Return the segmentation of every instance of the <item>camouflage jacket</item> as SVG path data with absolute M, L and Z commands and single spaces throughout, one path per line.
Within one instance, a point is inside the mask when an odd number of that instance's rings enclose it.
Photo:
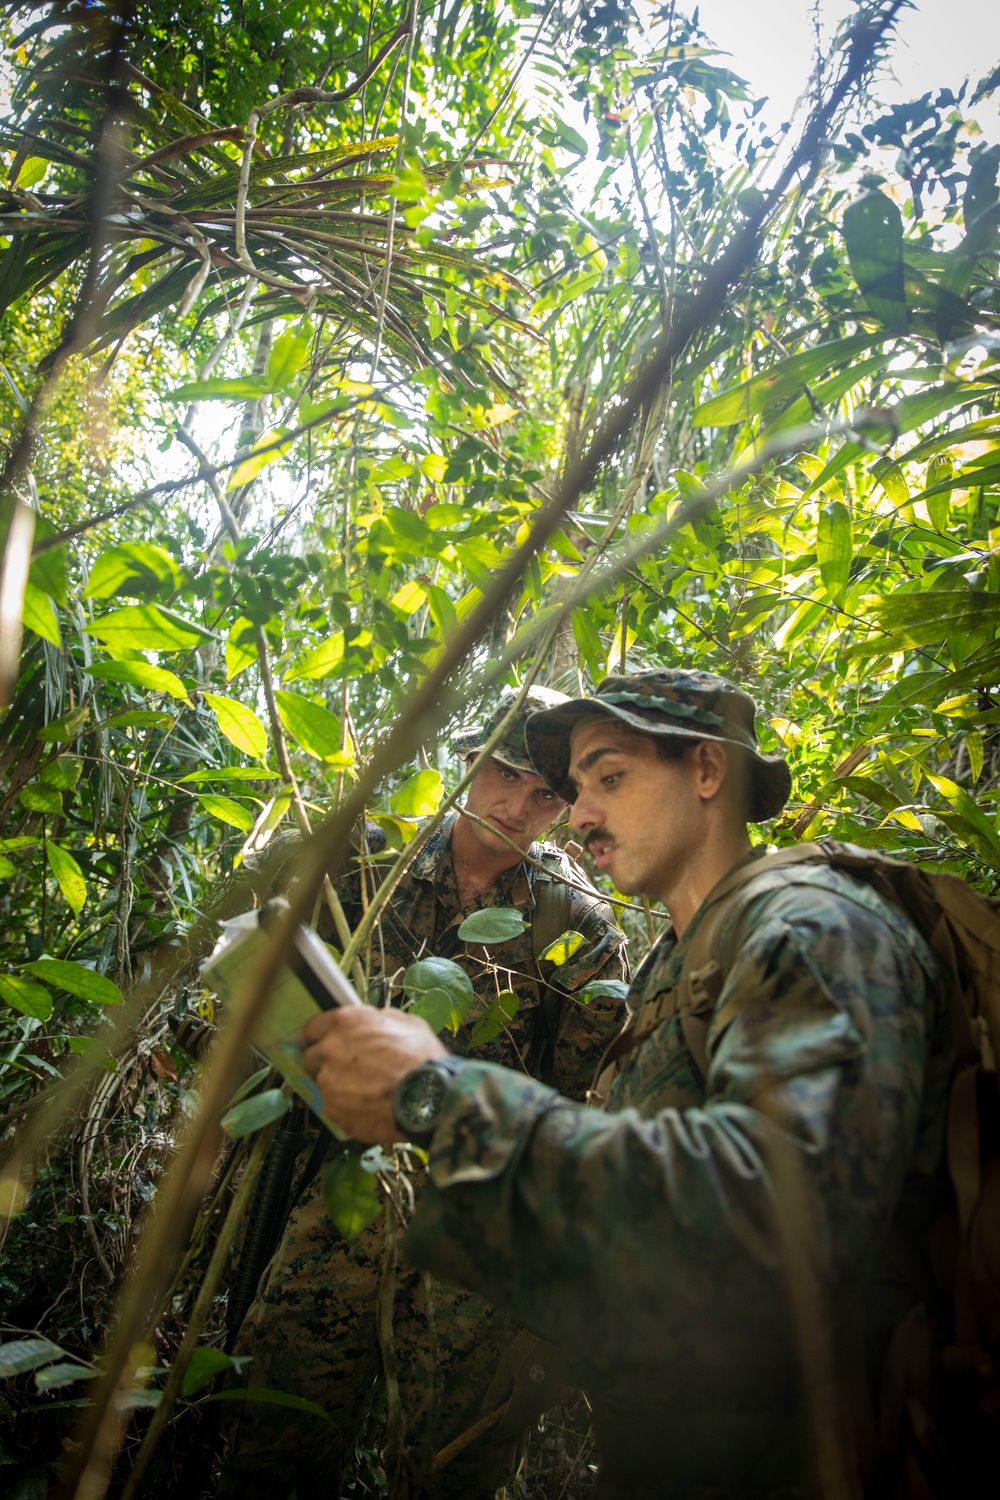
M 488 1066 L 466 1065 L 451 1088 L 429 1158 L 431 1183 L 410 1230 L 410 1256 L 441 1276 L 487 1294 L 529 1327 L 560 1344 L 592 1403 L 608 1496 L 797 1496 L 811 1494 L 800 1403 L 804 1386 L 789 1292 L 788 1259 L 812 1238 L 822 1257 L 821 1299 L 799 1310 L 806 1326 L 831 1325 L 838 1359 L 848 1325 L 873 1361 L 914 1297 L 882 1255 L 891 1224 L 913 1245 L 940 1202 L 945 1109 L 951 1069 L 946 976 L 912 924 L 859 880 L 825 867 L 797 867 L 758 879 L 755 899 L 719 937 L 724 980 L 708 1031 L 708 1079 L 699 1073 L 676 1016 L 665 1020 L 624 1059 L 604 1112 L 575 1108 L 535 1083 Z M 684 941 L 665 933 L 638 972 L 628 1002 L 639 1009 L 676 985 L 697 917 Z
M 503 874 L 466 907 L 461 907 L 451 852 L 451 832 L 458 814 L 451 814 L 432 835 L 389 901 L 371 945 L 371 974 L 382 978 L 389 1003 L 400 1003 L 402 972 L 419 957 L 448 957 L 469 973 L 476 1001 L 456 1036 L 443 1035 L 450 1050 L 540 1077 L 569 1098 L 584 1099 L 607 1046 L 620 1031 L 625 1017 L 624 1001 L 607 995 L 585 1003 L 576 997 L 584 985 L 596 979 L 627 979 L 623 932 L 579 865 L 551 844 L 533 844 L 528 854 L 535 860 L 550 852 L 581 889 L 571 888 L 567 927 L 583 934 L 585 940 L 564 966 L 545 965 L 547 984 L 543 984 L 534 961 L 530 929 L 510 941 L 487 946 L 463 943 L 457 936 L 458 925 L 472 912 L 491 906 L 517 908 L 529 924 L 535 903 L 536 869 L 525 860 Z M 477 1045 L 472 1040 L 473 1029 L 499 991 L 512 990 L 520 1001 L 514 1017 L 494 1040 Z M 341 883 L 341 896 L 351 925 L 361 916 L 360 880 L 356 873 Z M 366 830 L 369 852 L 376 855 L 384 849 L 384 833 L 373 823 Z M 318 931 L 329 940 L 335 940 L 328 914 Z M 376 878 L 385 872 L 375 863 Z

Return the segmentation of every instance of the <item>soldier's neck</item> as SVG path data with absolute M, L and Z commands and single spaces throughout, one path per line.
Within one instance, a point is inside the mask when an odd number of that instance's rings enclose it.
M 678 938 L 682 937 L 705 899 L 720 880 L 752 850 L 745 826 L 728 826 L 718 826 L 710 830 L 701 845 L 671 873 L 671 878 L 659 894 L 670 916 Z

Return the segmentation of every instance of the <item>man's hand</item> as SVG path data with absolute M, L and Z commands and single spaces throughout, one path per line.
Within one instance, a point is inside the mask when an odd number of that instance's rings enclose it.
M 399 1135 L 391 1103 L 396 1086 L 407 1073 L 429 1059 L 447 1056 L 447 1050 L 425 1021 L 397 1010 L 363 1005 L 331 1009 L 313 1018 L 301 1031 L 304 1066 L 320 1087 L 325 1112 L 355 1139 L 367 1143 L 392 1144 Z

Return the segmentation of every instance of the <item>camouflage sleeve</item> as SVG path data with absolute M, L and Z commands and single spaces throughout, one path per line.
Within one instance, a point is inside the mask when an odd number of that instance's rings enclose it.
M 564 1345 L 589 1372 L 659 1359 L 750 1362 L 791 1357 L 775 1349 L 789 1323 L 784 1243 L 778 1225 L 805 1215 L 826 1260 L 833 1296 L 847 1293 L 898 1202 L 917 1130 L 932 1008 L 926 973 L 883 921 L 851 903 L 811 890 L 808 910 L 782 910 L 780 901 L 759 916 L 729 968 L 710 1035 L 712 1061 L 704 1106 L 682 1110 L 656 1107 L 657 1050 L 668 1047 L 669 1020 L 641 1049 L 650 1088 L 642 1106 L 607 1115 L 562 1100 L 539 1084 L 488 1065 L 469 1065 L 457 1076 L 432 1143 L 429 1190 L 418 1205 L 409 1251 L 418 1264 L 487 1296 L 533 1330 Z
M 624 994 L 595 996 L 586 1002 L 577 997 L 585 986 L 601 979 L 623 983 L 628 977 L 624 936 L 606 904 L 582 898 L 571 906 L 572 929 L 582 932 L 586 941 L 552 978 L 569 993 L 560 1006 L 551 1070 L 551 1081 L 561 1094 L 580 1101 L 585 1099 L 607 1047 L 622 1029 L 626 1016 Z

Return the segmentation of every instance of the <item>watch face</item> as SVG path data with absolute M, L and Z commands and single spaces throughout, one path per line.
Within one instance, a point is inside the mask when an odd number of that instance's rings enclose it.
M 397 1110 L 400 1124 L 410 1131 L 423 1132 L 433 1125 L 442 1107 L 448 1086 L 447 1078 L 438 1070 L 430 1067 L 419 1067 L 407 1078 L 401 1091 Z

